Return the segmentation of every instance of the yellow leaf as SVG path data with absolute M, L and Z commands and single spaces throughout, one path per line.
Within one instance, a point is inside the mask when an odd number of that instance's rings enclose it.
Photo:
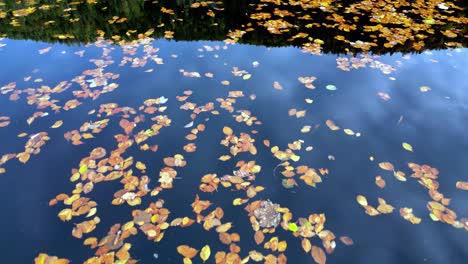
M 233 134 L 233 130 L 229 127 L 225 126 L 224 128 L 223 126 L 223 132 L 225 135 L 229 135 L 228 136 Z
M 348 135 L 354 135 L 355 134 L 354 131 L 353 131 L 350 129 L 344 129 L 344 132 Z
M 290 159 L 296 162 L 300 160 L 300 156 L 294 155 L 293 155 L 289 158 L 292 158 Z
M 390 171 L 394 171 L 394 166 L 389 162 L 381 162 L 380 164 L 379 162 L 379 167 L 383 169 L 384 170 Z
M 287 246 L 287 242 L 286 241 L 282 241 L 278 243 L 278 251 L 280 252 L 284 252 L 286 250 Z
M 211 250 L 209 245 L 205 245 L 201 250 L 200 254 L 200 258 L 203 260 L 204 263 L 209 258 L 211 254 Z
M 61 125 L 62 127 L 63 121 L 61 120 L 59 120 L 55 122 L 51 127 L 52 128 L 59 128 Z
M 275 146 L 271 148 L 271 152 L 273 153 L 277 153 L 275 152 L 279 151 L 279 147 L 277 146 Z
M 409 143 L 403 142 L 402 145 L 404 149 L 408 151 L 413 152 L 413 148 Z
M 81 174 L 77 172 L 78 173 L 75 173 L 71 176 L 70 180 L 71 182 L 75 182 L 76 181 L 80 178 Z
M 233 205 L 236 206 L 237 206 L 247 203 L 249 199 L 247 199 L 235 198 L 233 201 Z
M 301 243 L 303 249 L 307 254 L 311 249 L 312 245 L 309 239 L 305 238 L 304 238 Z
M 367 206 L 368 204 L 366 197 L 362 196 L 363 195 L 358 195 L 356 198 L 357 202 L 362 206 Z
M 255 251 L 250 251 L 249 254 L 249 256 L 253 261 L 258 262 L 262 261 L 264 258 L 264 257 L 261 252 Z
M 90 217 L 95 215 L 97 211 L 97 208 L 95 207 L 91 208 L 90 210 L 86 216 L 86 218 Z
M 420 89 L 421 92 L 427 92 L 431 90 L 430 87 L 426 86 L 421 86 Z
M 407 180 L 405 176 L 405 173 L 401 171 L 396 171 L 395 173 L 394 171 L 394 176 L 400 181 L 405 181 Z
M 300 131 L 302 133 L 307 133 L 311 131 L 311 126 L 307 125 L 305 126 L 303 126 Z
M 216 228 L 216 232 L 221 233 L 223 233 L 229 231 L 232 226 L 233 225 L 229 222 L 224 224 L 223 224 L 219 226 Z
M 145 164 L 139 161 L 137 161 L 136 166 L 137 169 L 140 170 L 145 170 L 147 169 Z
M 330 130 L 335 131 L 340 129 L 340 127 L 339 127 L 331 120 L 326 120 L 326 124 L 329 128 Z
M 231 157 L 230 155 L 223 155 L 218 158 L 218 159 L 222 161 L 226 161 L 232 158 Z

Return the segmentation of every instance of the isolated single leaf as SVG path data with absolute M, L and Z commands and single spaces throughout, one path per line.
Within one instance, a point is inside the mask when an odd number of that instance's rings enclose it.
M 362 196 L 363 195 L 358 195 L 356 198 L 357 202 L 362 206 L 367 206 L 368 204 L 366 197 Z
M 211 254 L 211 250 L 209 245 L 205 245 L 201 250 L 200 255 L 200 257 L 203 261 L 204 262 L 209 259 L 209 258 Z
M 229 127 L 225 126 L 224 128 L 223 126 L 223 132 L 225 135 L 229 135 L 228 136 L 233 134 L 233 130 Z
M 327 85 L 326 88 L 328 90 L 333 91 L 337 90 L 336 86 L 334 85 Z
M 341 236 L 340 239 L 341 242 L 348 246 L 350 246 L 354 244 L 353 240 L 350 237 L 346 236 Z
M 427 86 L 421 86 L 420 89 L 421 92 L 427 92 L 431 90 L 431 88 Z
M 335 131 L 340 129 L 340 127 L 335 124 L 332 120 L 326 120 L 326 124 L 330 130 Z
M 468 182 L 461 181 L 457 181 L 456 184 L 456 188 L 463 190 L 468 191 Z
M 61 125 L 62 127 L 63 121 L 61 120 L 59 120 L 55 122 L 51 127 L 52 128 L 59 128 Z
M 408 151 L 413 152 L 413 148 L 409 143 L 403 142 L 402 145 L 404 149 Z

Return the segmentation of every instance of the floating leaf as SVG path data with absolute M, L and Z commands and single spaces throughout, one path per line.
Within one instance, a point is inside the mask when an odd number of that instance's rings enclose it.
M 275 81 L 273 84 L 273 87 L 278 90 L 283 90 L 283 88 L 279 82 Z
M 379 167 L 383 169 L 384 170 L 390 171 L 394 171 L 394 166 L 389 162 L 381 162 L 380 164 L 379 162 Z
M 378 187 L 383 189 L 386 185 L 386 183 L 384 179 L 380 176 L 376 176 L 375 181 L 375 182 Z
M 340 129 L 340 127 L 339 127 L 331 120 L 326 120 L 326 124 L 330 130 L 335 131 Z
M 353 240 L 350 237 L 346 236 L 341 236 L 340 239 L 340 241 L 344 244 L 348 246 L 350 246 L 354 244 Z
M 79 173 L 81 174 L 85 173 L 88 169 L 88 166 L 86 165 L 82 165 L 79 169 Z
M 405 176 L 405 173 L 401 171 L 396 171 L 395 173 L 394 171 L 394 176 L 398 179 L 396 180 L 402 181 L 403 181 L 403 182 L 407 180 Z
M 257 245 L 261 244 L 264 240 L 265 236 L 264 238 L 264 234 L 263 232 L 259 230 L 260 231 L 256 231 L 254 235 L 254 239 Z
M 233 134 L 233 130 L 229 127 L 225 127 L 227 126 L 223 127 L 223 132 L 225 135 L 229 135 L 228 136 Z
M 311 250 L 312 245 L 309 239 L 305 238 L 303 239 L 302 240 L 301 245 L 304 251 L 307 253 Z
M 189 128 L 193 126 L 194 124 L 194 122 L 192 121 L 187 124 L 185 126 L 184 124 L 184 128 Z
M 50 256 L 46 254 L 42 253 L 40 253 L 34 260 L 34 264 L 66 264 L 70 263 L 70 261 L 66 259 L 59 259 L 58 257 L 54 256 Z
M 368 204 L 366 197 L 362 196 L 363 195 L 358 195 L 356 198 L 357 202 L 362 206 L 367 206 Z
M 431 88 L 427 86 L 421 86 L 420 89 L 421 92 L 427 92 L 431 90 Z
M 409 143 L 403 142 L 402 145 L 404 149 L 408 151 L 413 152 L 413 148 Z
M 298 231 L 298 227 L 296 223 L 289 223 L 289 227 L 288 225 L 289 230 L 293 232 L 297 232 Z
M 390 95 L 388 93 L 380 92 L 376 94 L 382 99 L 382 100 L 387 101 L 391 99 Z
M 196 256 L 198 252 L 199 251 L 186 245 L 181 245 L 177 247 L 177 250 L 179 254 L 180 254 L 184 257 L 190 259 Z
M 63 121 L 61 120 L 59 120 L 55 122 L 51 127 L 52 128 L 59 128 L 61 125 L 62 127 Z
M 231 157 L 230 155 L 223 155 L 218 158 L 218 159 L 222 161 L 226 161 L 232 158 Z
M 204 262 L 209 259 L 209 258 L 211 254 L 211 250 L 209 245 L 205 245 L 201 250 L 200 255 L 200 257 L 203 261 Z
M 316 246 L 312 246 L 311 253 L 312 256 L 315 262 L 319 264 L 325 264 L 326 262 L 326 255 L 322 248 Z
M 287 189 L 294 188 L 297 184 L 295 180 L 293 179 L 282 179 L 282 186 L 286 188 Z
M 462 181 L 457 181 L 456 184 L 456 188 L 463 190 L 468 191 L 468 182 Z
M 326 88 L 328 90 L 333 91 L 337 90 L 336 86 L 334 85 L 327 85 Z

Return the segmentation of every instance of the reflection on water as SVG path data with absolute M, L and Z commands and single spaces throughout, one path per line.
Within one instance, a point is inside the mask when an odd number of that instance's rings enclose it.
M 464 263 L 468 257 L 467 242 L 466 165 L 468 105 L 468 49 L 428 50 L 432 48 L 447 48 L 447 41 L 425 40 L 426 46 L 416 53 L 413 43 L 386 48 L 379 44 L 372 55 L 359 47 L 356 55 L 314 55 L 303 51 L 315 38 L 323 39 L 322 52 L 345 54 L 348 42 L 335 46 L 325 31 L 306 41 L 288 41 L 290 31 L 276 36 L 260 25 L 237 41 L 247 43 L 285 46 L 272 48 L 221 41 L 180 41 L 156 39 L 144 34 L 149 25 L 165 24 L 153 32 L 156 36 L 169 35 L 172 30 L 176 39 L 223 39 L 251 18 L 236 21 L 229 18 L 244 10 L 259 12 L 259 3 L 253 5 L 246 1 L 201 4 L 195 8 L 192 3 L 161 2 L 166 9 L 161 14 L 161 5 L 147 2 L 122 2 L 121 8 L 105 0 L 76 4 L 60 2 L 48 11 L 38 8 L 25 17 L 12 13 L 31 4 L 5 1 L 6 16 L 0 26 L 8 35 L 0 41 L 0 51 L 3 61 L 0 73 L 0 161 L 2 205 L 0 248 L 5 248 L 2 257 L 9 263 L 46 263 L 56 256 L 81 263 L 135 263 L 179 263 L 183 262 L 232 263 L 248 262 L 289 263 L 338 263 Z M 265 199 L 278 205 L 277 212 L 265 210 L 275 224 L 264 226 Z M 451 28 L 460 35 L 451 39 L 463 46 L 466 40 L 460 23 Z M 275 13 L 275 2 L 263 1 L 264 13 Z M 60 29 L 61 19 L 75 19 L 78 13 L 82 18 Z M 60 39 L 52 36 L 67 32 L 75 38 Z M 96 28 L 109 24 L 101 39 Z M 211 30 L 202 23 L 220 23 Z M 281 214 L 281 223 L 276 227 L 276 213 Z M 327 2 L 337 12 L 344 8 Z M 307 11 L 324 8 L 301 6 Z M 68 8 L 71 15 L 63 17 L 63 10 Z M 441 24 L 437 34 L 448 30 Z M 111 13 L 119 16 L 109 23 Z M 300 13 L 290 19 L 300 21 Z M 204 15 L 210 9 L 216 16 Z M 128 16 L 128 22 L 116 22 Z M 23 24 L 16 28 L 12 20 Z M 379 56 L 373 54 L 403 52 Z M 47 27 L 42 23 L 55 20 Z M 125 32 L 137 30 L 134 36 Z

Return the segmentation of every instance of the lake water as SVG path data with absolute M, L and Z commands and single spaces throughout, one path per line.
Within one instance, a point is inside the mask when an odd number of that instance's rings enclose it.
M 28 16 L 19 16 L 20 27 L 16 30 L 8 23 L 15 19 L 10 1 L 6 1 L 7 17 L 2 19 L 3 38 L 0 42 L 0 115 L 6 123 L 0 128 L 1 186 L 0 246 L 4 263 L 32 263 L 40 253 L 68 259 L 74 263 L 102 263 L 92 258 L 98 250 L 110 245 L 105 239 L 116 239 L 112 251 L 119 252 L 114 263 L 184 263 L 177 249 L 182 244 L 199 250 L 192 263 L 204 263 L 198 254 L 206 244 L 212 251 L 206 263 L 215 263 L 216 252 L 232 252 L 243 260 L 254 249 L 263 255 L 286 256 L 289 263 L 320 263 L 323 250 L 328 263 L 466 263 L 468 259 L 467 180 L 468 162 L 468 51 L 464 34 L 459 30 L 459 47 L 442 46 L 418 50 L 386 49 L 346 54 L 346 48 L 324 42 L 321 56 L 304 52 L 308 42 L 289 43 L 262 32 L 234 43 L 218 38 L 246 22 L 205 15 L 197 21 L 196 7 L 180 24 L 173 26 L 175 39 L 144 35 L 119 43 L 94 35 L 100 20 L 96 18 L 85 37 L 77 34 L 86 30 L 84 19 L 120 9 L 108 1 L 79 4 L 73 16 L 82 15 L 82 25 L 68 31 L 77 38 L 50 39 L 57 29 L 35 32 L 39 18 L 42 24 L 56 15 L 39 9 Z M 280 205 L 282 220 L 290 210 L 292 217 L 270 233 L 264 231 L 265 240 L 258 246 L 254 239 L 255 228 L 245 207 L 263 199 Z M 106 37 L 142 28 L 171 23 L 171 19 L 150 14 L 161 7 L 145 2 L 143 14 L 127 6 L 135 16 L 120 26 L 110 22 Z M 191 208 L 196 196 L 213 204 L 200 214 L 206 216 L 217 207 L 225 211 L 220 224 L 233 223 L 228 231 L 205 230 L 202 218 Z M 302 223 L 311 214 L 325 214 L 324 228 L 335 235 L 328 241 L 324 232 L 309 238 L 315 253 L 306 252 L 301 244 L 306 229 L 315 223 Z M 137 210 L 144 210 L 157 201 L 170 211 L 168 220 L 147 219 L 142 227 L 134 217 Z M 74 190 L 97 204 L 63 221 L 56 215 L 71 207 L 76 214 L 80 206 L 70 198 Z M 262 168 L 253 178 L 233 178 L 238 161 L 253 161 Z M 408 163 L 425 164 L 440 171 L 438 177 L 414 178 Z M 108 234 L 112 225 L 130 223 L 138 232 L 125 239 Z M 315 169 L 313 175 L 322 179 L 313 187 L 306 184 L 297 168 L 302 165 Z M 213 192 L 201 191 L 202 176 L 215 173 L 220 182 Z M 173 185 L 151 194 L 163 180 L 160 171 L 178 171 L 170 180 Z M 269 249 L 264 244 L 274 237 L 288 244 L 284 252 Z M 218 19 L 232 22 L 215 26 L 214 33 L 197 31 L 207 19 L 214 24 Z M 238 233 L 241 240 L 230 244 L 220 242 L 219 233 Z M 400 208 L 411 208 L 421 223 L 413 224 L 400 214 Z M 109 175 L 112 171 L 123 174 L 113 180 L 93 182 L 91 174 Z M 363 195 L 378 215 L 370 216 L 356 199 Z M 224 7 L 235 6 L 230 15 L 251 6 L 248 1 L 235 4 L 225 0 Z M 50 200 L 62 193 L 67 194 L 69 204 L 50 205 Z M 165 236 L 158 243 L 144 227 L 151 225 Z M 97 147 L 105 148 L 106 154 L 99 158 L 85 159 Z M 131 258 L 118 261 L 125 247 L 123 243 L 131 243 Z M 178 153 L 187 164 L 180 167 L 167 160 Z M 187 227 L 176 226 L 177 219 L 185 217 L 196 221 Z M 181 11 L 191 7 L 162 2 L 165 7 Z M 76 191 L 76 183 L 91 184 L 90 192 Z M 379 207 L 378 197 L 395 208 L 389 212 Z M 98 245 L 92 248 L 82 243 L 88 237 L 95 237 Z M 91 221 L 88 231 L 76 231 L 84 221 Z M 123 158 L 117 165 L 99 160 L 111 158 Z M 376 185 L 376 175 L 385 180 L 384 189 Z M 100 132 L 97 121 L 109 119 Z M 105 104 L 116 104 L 110 111 L 102 111 Z M 255 195 L 248 186 L 262 186 Z M 232 140 L 226 147 L 221 143 L 225 136 Z M 123 161 L 130 157 L 133 162 L 127 169 Z M 255 152 L 251 147 L 245 138 L 254 140 Z M 284 184 L 287 179 L 295 181 L 293 185 Z M 92 207 L 98 211 L 86 217 Z M 228 128 L 239 138 L 233 140 Z M 112 200 L 118 200 L 123 204 L 113 205 Z M 136 162 L 145 163 L 145 170 Z M 393 174 L 400 170 L 405 176 Z M 442 208 L 430 210 L 436 204 Z

